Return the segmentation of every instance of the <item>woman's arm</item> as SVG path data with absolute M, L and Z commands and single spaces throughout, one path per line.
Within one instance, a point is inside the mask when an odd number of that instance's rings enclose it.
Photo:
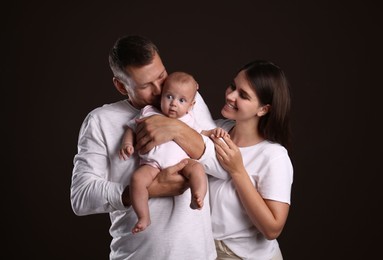
M 254 186 L 243 164 L 242 157 L 238 147 L 236 146 L 228 136 L 223 137 L 226 144 L 217 138 L 212 138 L 214 141 L 218 159 L 224 169 L 230 173 L 232 180 L 243 206 L 252 222 L 263 235 L 268 239 L 276 239 L 282 231 L 288 216 L 289 208 L 289 204 L 281 202 L 264 199 L 262 197 Z

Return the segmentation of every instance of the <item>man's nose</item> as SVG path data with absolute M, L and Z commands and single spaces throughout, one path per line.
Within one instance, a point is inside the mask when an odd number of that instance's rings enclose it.
M 161 93 L 162 87 L 161 83 L 156 81 L 157 82 L 154 82 L 152 91 L 154 95 L 160 95 Z

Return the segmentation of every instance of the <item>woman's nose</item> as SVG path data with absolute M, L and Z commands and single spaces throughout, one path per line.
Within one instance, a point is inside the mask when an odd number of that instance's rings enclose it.
M 235 100 L 236 96 L 236 91 L 234 91 L 227 93 L 226 98 L 226 99 L 231 100 Z

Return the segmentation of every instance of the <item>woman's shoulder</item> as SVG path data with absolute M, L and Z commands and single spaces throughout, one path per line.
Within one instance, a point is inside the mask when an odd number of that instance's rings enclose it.
M 216 126 L 221 128 L 227 131 L 228 132 L 229 132 L 231 128 L 235 125 L 235 121 L 234 120 L 226 119 L 217 119 L 216 121 L 215 119 Z
M 262 142 L 261 147 L 262 153 L 267 156 L 271 158 L 273 158 L 281 156 L 288 156 L 288 153 L 286 148 L 281 145 L 282 144 L 272 142 L 267 140 L 266 140 Z

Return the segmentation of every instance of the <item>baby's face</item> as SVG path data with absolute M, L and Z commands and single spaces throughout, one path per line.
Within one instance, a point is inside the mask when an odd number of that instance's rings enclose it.
M 194 100 L 196 92 L 196 89 L 194 85 L 189 83 L 167 82 L 164 86 L 162 91 L 161 104 L 161 109 L 163 113 L 169 117 L 174 118 L 179 118 L 183 116 L 190 111 L 194 104 Z

